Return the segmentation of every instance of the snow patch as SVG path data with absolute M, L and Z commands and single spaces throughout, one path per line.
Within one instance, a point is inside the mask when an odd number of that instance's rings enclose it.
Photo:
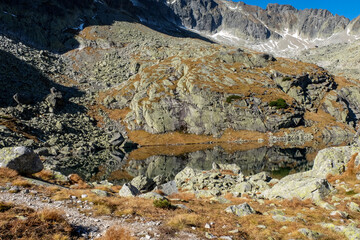
M 215 34 L 211 35 L 211 37 L 218 40 L 219 39 L 224 39 L 234 43 L 235 41 L 235 43 L 241 40 L 241 39 L 228 32 L 224 30 L 221 30 L 221 31 Z

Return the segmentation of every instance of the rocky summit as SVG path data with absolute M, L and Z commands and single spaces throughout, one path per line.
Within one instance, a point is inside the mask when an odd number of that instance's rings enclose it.
M 360 103 L 359 42 L 359 17 L 353 20 L 319 9 L 298 10 L 289 5 L 269 4 L 265 9 L 240 2 L 221 0 L 125 0 L 42 1 L 3 0 L 0 6 L 0 220 L 0 239 L 204 239 L 360 239 L 359 138 Z M 46 210 L 62 208 L 66 214 Z M 35 226 L 43 226 L 35 232 Z

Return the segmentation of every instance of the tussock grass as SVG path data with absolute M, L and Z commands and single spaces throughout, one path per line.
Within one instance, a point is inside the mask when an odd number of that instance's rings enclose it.
M 198 215 L 194 213 L 190 213 L 192 214 L 180 214 L 176 215 L 169 219 L 169 220 L 167 223 L 167 225 L 180 230 L 186 227 L 190 227 L 194 226 L 195 227 L 199 227 L 201 222 L 201 216 Z
M 129 230 L 124 228 L 120 226 L 113 226 L 108 229 L 103 237 L 96 239 L 99 240 L 135 240 L 135 238 L 131 236 L 131 234 Z
M 73 228 L 62 216 L 62 212 L 47 209 L 37 212 L 31 209 L 18 206 L 14 206 L 0 213 L 0 239 L 17 239 L 56 240 L 76 239 Z
M 28 180 L 22 179 L 17 179 L 13 181 L 12 180 L 12 185 L 23 187 L 31 187 L 32 185 Z

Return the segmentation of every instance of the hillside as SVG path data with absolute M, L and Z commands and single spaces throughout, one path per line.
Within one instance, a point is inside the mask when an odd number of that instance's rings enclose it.
M 224 0 L 129 0 L 43 1 L 3 0 L 0 4 L 0 239 L 34 238 L 39 239 L 140 239 L 289 239 L 359 239 L 359 140 L 360 100 L 359 49 L 359 18 L 352 21 L 324 10 L 298 10 L 288 5 L 269 4 L 266 9 Z M 109 227 L 119 225 L 128 229 Z

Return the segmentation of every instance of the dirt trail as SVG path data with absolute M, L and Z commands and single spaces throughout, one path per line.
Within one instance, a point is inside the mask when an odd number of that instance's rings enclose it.
M 7 202 L 11 202 L 17 205 L 22 205 L 36 210 L 47 209 L 58 209 L 64 212 L 66 220 L 77 229 L 78 233 L 86 239 L 94 239 L 103 235 L 108 228 L 115 225 L 118 225 L 130 230 L 137 239 L 179 239 L 183 240 L 188 239 L 199 239 L 198 237 L 190 233 L 184 232 L 179 232 L 174 236 L 166 236 L 160 232 L 159 227 L 163 224 L 159 221 L 146 221 L 146 219 L 139 217 L 136 222 L 130 222 L 126 221 L 126 217 L 121 218 L 117 218 L 109 216 L 99 216 L 93 217 L 87 216 L 79 211 L 77 208 L 67 206 L 68 202 L 76 202 L 78 199 L 63 201 L 53 201 L 49 198 L 39 193 L 33 194 L 27 193 L 25 190 L 17 193 L 0 192 L 0 201 Z M 86 204 L 81 206 L 81 208 L 89 208 L 91 205 Z

